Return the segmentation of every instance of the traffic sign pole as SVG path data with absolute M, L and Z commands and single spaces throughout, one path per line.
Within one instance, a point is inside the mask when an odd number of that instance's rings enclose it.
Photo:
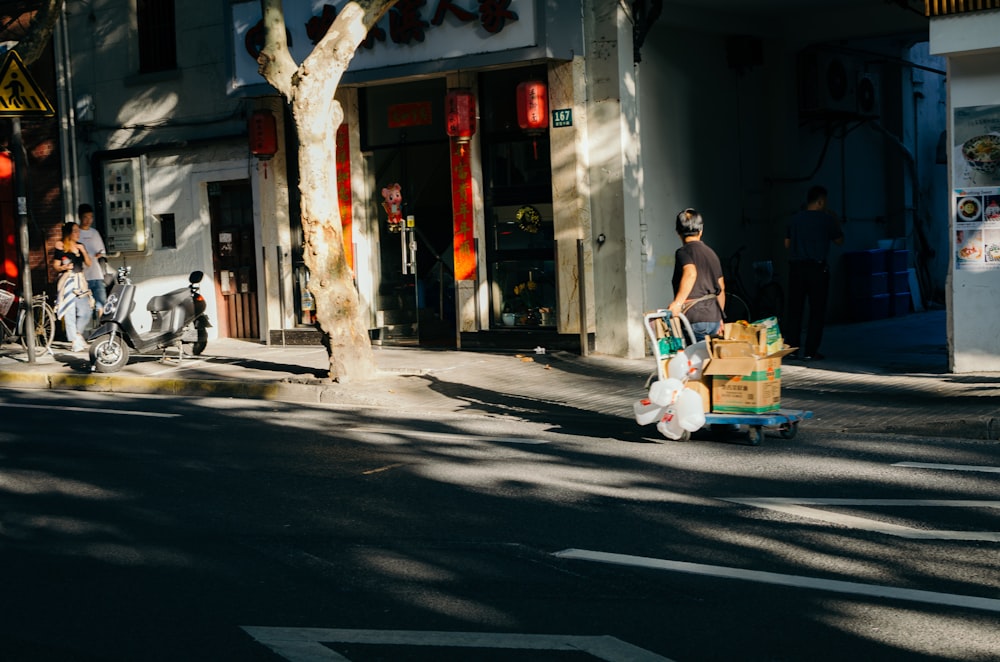
M 12 121 L 12 144 L 14 153 L 15 169 L 15 194 L 18 210 L 20 246 L 21 257 L 22 295 L 26 310 L 24 334 L 27 351 L 28 363 L 36 363 L 35 353 L 36 343 L 34 313 L 32 303 L 33 295 L 29 260 L 30 254 L 27 214 L 26 182 L 25 171 L 26 167 L 21 130 L 20 116 L 13 116 Z
M 26 186 L 27 161 L 23 145 L 20 116 L 35 116 L 50 117 L 55 114 L 54 109 L 21 60 L 16 51 L 12 50 L 7 52 L 0 66 L 0 116 L 12 118 L 12 143 L 15 167 L 15 193 L 18 209 L 22 286 L 22 295 L 26 310 L 24 335 L 29 363 L 35 363 L 36 340 L 34 314 L 32 303 L 33 296 L 29 261 L 30 256 Z

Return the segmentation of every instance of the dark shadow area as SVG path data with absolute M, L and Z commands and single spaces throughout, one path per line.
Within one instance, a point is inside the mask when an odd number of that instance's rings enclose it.
M 0 606 L 0 658 L 7 660 L 277 660 L 239 630 L 241 625 L 607 635 L 674 659 L 732 660 L 812 659 L 932 660 L 904 644 L 888 644 L 864 627 L 868 612 L 901 606 L 918 621 L 935 618 L 938 610 L 924 605 L 827 594 L 691 575 L 560 560 L 550 553 L 567 548 L 589 549 L 839 579 L 839 573 L 816 567 L 810 559 L 839 557 L 847 540 L 860 547 L 876 583 L 988 596 L 997 590 L 981 580 L 995 575 L 991 555 L 962 556 L 964 580 L 920 567 L 924 543 L 840 530 L 804 520 L 764 521 L 754 508 L 718 503 L 715 497 L 732 493 L 862 495 L 871 492 L 869 476 L 826 472 L 821 463 L 882 463 L 897 460 L 905 442 L 870 447 L 863 458 L 821 445 L 777 442 L 751 451 L 720 445 L 674 445 L 661 451 L 642 439 L 633 422 L 552 403 L 464 388 L 468 410 L 487 416 L 437 416 L 402 410 L 311 408 L 287 403 L 195 398 L 160 399 L 73 393 L 0 394 L 5 411 L 15 415 L 0 437 L 0 556 L 8 598 Z M 791 451 L 816 464 L 816 471 L 744 471 L 748 451 L 762 463 Z M 926 491 L 921 475 L 891 483 L 901 496 Z M 981 611 L 959 611 L 962 622 L 991 632 L 991 619 Z M 973 498 L 983 489 L 980 481 L 952 485 L 948 498 Z M 992 450 L 967 448 L 955 462 L 988 464 Z M 432 390 L 455 387 L 426 376 Z M 510 438 L 538 439 L 545 443 L 512 445 Z M 95 412 L 59 410 L 93 405 Z

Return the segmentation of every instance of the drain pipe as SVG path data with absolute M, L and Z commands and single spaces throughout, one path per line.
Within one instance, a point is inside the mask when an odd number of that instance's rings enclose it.
M 74 113 L 73 88 L 73 79 L 69 43 L 69 34 L 66 15 L 63 10 L 55 29 L 55 63 L 60 112 L 59 121 L 59 132 L 61 160 L 64 221 L 71 221 L 75 219 L 78 197 L 78 172 L 76 130 Z

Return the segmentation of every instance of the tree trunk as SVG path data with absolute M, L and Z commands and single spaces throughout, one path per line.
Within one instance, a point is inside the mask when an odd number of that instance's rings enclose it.
M 364 0 L 346 3 L 328 31 L 301 65 L 296 70 L 284 39 L 285 25 L 281 0 L 260 0 L 266 28 L 266 44 L 259 57 L 260 73 L 289 100 L 299 145 L 299 168 L 305 265 L 310 269 L 309 289 L 315 298 L 318 325 L 327 337 L 331 378 L 341 382 L 372 378 L 376 372 L 367 321 L 363 319 L 358 296 L 344 250 L 342 223 L 338 206 L 335 163 L 337 130 L 343 119 L 343 110 L 334 98 L 338 85 L 356 50 L 368 31 L 397 0 Z

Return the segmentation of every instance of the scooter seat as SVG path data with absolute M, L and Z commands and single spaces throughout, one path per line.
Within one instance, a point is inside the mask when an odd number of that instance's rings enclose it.
M 170 310 L 181 304 L 186 298 L 190 298 L 191 294 L 188 288 L 181 288 L 165 294 L 152 297 L 148 302 L 146 307 L 148 312 L 156 312 Z

